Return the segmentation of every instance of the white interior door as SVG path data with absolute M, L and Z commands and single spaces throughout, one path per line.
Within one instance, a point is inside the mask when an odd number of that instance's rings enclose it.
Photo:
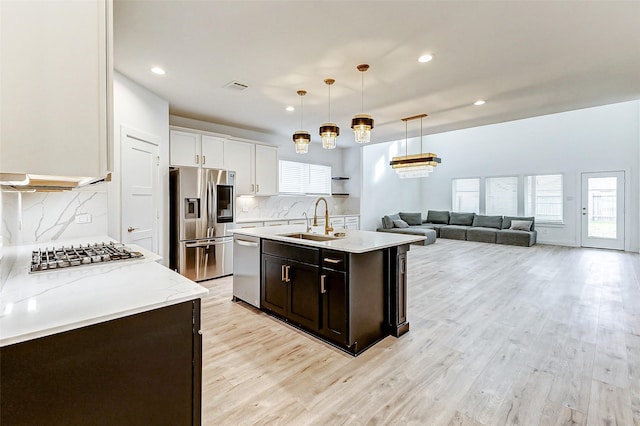
M 624 250 L 624 190 L 625 178 L 624 171 L 611 172 L 582 173 L 582 208 L 581 212 L 582 222 L 582 247 L 588 247 Z
M 158 254 L 158 226 L 159 212 L 158 208 L 159 174 L 159 167 L 158 144 L 151 141 L 150 137 L 122 126 L 121 133 L 121 166 L 122 210 L 121 233 L 123 242 L 136 244 Z

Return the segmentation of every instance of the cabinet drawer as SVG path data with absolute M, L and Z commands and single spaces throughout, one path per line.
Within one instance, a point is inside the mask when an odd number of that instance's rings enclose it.
M 320 251 L 319 249 L 290 244 L 263 239 L 263 253 L 297 260 L 297 261 L 317 266 L 319 263 Z
M 326 269 L 330 269 L 340 271 L 345 271 L 346 269 L 347 254 L 345 252 L 330 250 L 323 250 L 321 258 L 322 263 L 322 267 Z

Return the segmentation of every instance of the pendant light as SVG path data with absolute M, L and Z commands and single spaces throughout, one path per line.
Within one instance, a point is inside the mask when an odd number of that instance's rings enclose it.
M 363 113 L 364 109 L 364 74 L 369 68 L 369 64 L 361 64 L 356 67 L 361 73 L 361 91 L 362 95 L 361 104 L 361 109 L 362 113 L 355 115 L 352 120 L 351 128 L 354 130 L 355 142 L 360 143 L 366 143 L 370 142 L 371 134 L 371 130 L 374 126 L 374 121 L 371 116 Z
M 298 130 L 293 135 L 293 141 L 295 145 L 296 153 L 301 154 L 305 154 L 308 152 L 308 148 L 311 141 L 311 137 L 309 133 L 303 130 Z M 300 97 L 301 123 L 300 128 L 303 129 L 303 97 L 308 93 L 304 90 L 298 90 L 297 93 Z
M 336 124 L 331 122 L 331 117 L 330 100 L 331 96 L 330 91 L 331 86 L 335 83 L 335 79 L 325 79 L 324 82 L 329 88 L 329 122 L 324 123 L 320 126 L 319 133 L 321 137 L 322 141 L 322 147 L 325 149 L 332 149 L 336 148 L 336 140 L 339 135 L 339 128 Z
M 390 163 L 392 167 L 401 178 L 409 178 L 428 177 L 435 167 L 442 162 L 435 153 L 422 153 L 422 135 L 423 131 L 422 120 L 428 114 L 422 114 L 410 117 L 400 119 L 405 122 L 405 155 L 394 157 Z M 420 118 L 420 154 L 412 155 L 408 155 L 407 121 Z

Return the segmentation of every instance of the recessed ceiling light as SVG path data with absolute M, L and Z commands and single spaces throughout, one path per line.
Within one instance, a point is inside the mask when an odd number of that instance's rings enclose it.
M 288 106 L 284 109 L 286 109 L 286 111 L 291 112 L 295 111 L 295 108 L 292 106 Z
M 151 72 L 158 75 L 164 75 L 166 74 L 165 70 L 159 67 L 153 67 L 152 69 L 151 67 Z
M 431 61 L 433 58 L 434 57 L 430 54 L 426 54 L 419 57 L 418 60 L 421 63 L 425 63 Z
M 486 102 L 483 100 L 478 100 L 476 101 L 475 101 L 473 105 L 477 106 L 484 105 Z

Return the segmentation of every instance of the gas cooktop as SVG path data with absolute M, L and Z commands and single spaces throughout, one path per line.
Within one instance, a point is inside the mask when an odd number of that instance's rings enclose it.
M 101 263 L 135 259 L 144 257 L 142 253 L 135 251 L 121 243 L 108 242 L 110 243 L 100 242 L 98 243 L 65 247 L 55 247 L 36 250 L 32 252 L 32 258 L 30 268 L 31 273 L 57 269 L 71 267 Z

